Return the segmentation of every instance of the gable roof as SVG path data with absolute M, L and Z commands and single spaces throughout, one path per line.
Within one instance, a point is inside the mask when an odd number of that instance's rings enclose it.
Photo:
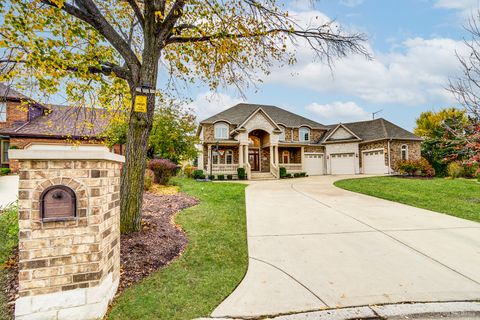
M 0 100 L 32 100 L 31 98 L 26 96 L 12 88 L 11 86 L 0 82 Z
M 109 123 L 109 115 L 105 109 L 91 108 L 83 108 L 60 105 L 49 105 L 50 109 L 45 114 L 25 123 L 14 124 L 12 126 L 0 129 L 0 134 L 11 136 L 36 137 L 55 137 L 64 138 L 68 137 L 77 138 L 81 138 L 86 137 L 95 138 L 100 136 L 106 128 Z
M 382 118 L 379 118 L 374 120 L 346 123 L 342 124 L 353 132 L 360 138 L 364 141 L 380 140 L 385 139 L 408 140 L 416 140 L 420 141 L 423 139 L 406 130 Z M 334 128 L 338 125 L 331 125 L 330 128 Z M 328 133 L 324 136 L 327 137 Z
M 340 128 L 342 128 L 352 135 L 352 138 L 342 139 L 341 140 L 353 140 L 358 141 L 362 140 L 358 135 L 346 126 L 344 124 L 340 123 L 341 124 L 336 125 L 333 129 L 326 133 L 324 138 L 323 141 L 326 142 L 335 142 L 339 141 L 339 139 L 330 139 L 335 133 Z
M 327 129 L 327 127 L 319 123 L 293 113 L 278 107 L 270 105 L 249 104 L 245 103 L 240 103 L 232 107 L 210 117 L 200 122 L 200 124 L 209 124 L 221 121 L 226 121 L 235 125 L 240 125 L 255 112 L 260 108 L 277 124 L 281 124 L 290 127 L 295 127 L 308 126 L 312 128 Z

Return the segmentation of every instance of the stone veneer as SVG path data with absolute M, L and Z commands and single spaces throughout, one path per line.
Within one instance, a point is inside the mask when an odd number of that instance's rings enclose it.
M 120 233 L 119 222 L 120 170 L 123 157 L 104 151 L 84 151 L 30 150 L 10 150 L 10 157 L 19 161 L 20 166 L 19 177 L 19 297 L 16 301 L 15 316 L 16 320 L 39 319 L 101 319 L 107 311 L 108 305 L 115 294 L 118 286 L 120 273 Z M 65 185 L 76 191 L 77 215 L 75 219 L 68 221 L 44 222 L 41 218 L 39 199 L 42 191 L 53 185 Z

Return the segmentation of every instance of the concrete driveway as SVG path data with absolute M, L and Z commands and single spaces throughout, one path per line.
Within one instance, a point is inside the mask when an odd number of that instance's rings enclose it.
M 215 317 L 247 317 L 288 313 L 341 307 L 404 302 L 414 302 L 480 300 L 480 224 L 433 212 L 346 191 L 336 188 L 331 184 L 341 177 L 324 176 L 302 179 L 254 182 L 246 189 L 249 259 L 249 269 L 244 279 L 235 291 L 211 313 Z
M 16 175 L 10 175 L 8 176 L 0 176 L 0 209 L 7 206 L 12 203 L 18 199 L 18 189 L 19 177 Z

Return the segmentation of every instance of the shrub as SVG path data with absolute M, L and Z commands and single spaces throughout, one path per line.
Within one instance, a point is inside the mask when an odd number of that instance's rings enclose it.
M 279 171 L 280 178 L 286 178 L 287 176 L 287 171 L 285 167 L 281 167 L 280 166 Z
M 431 177 L 435 176 L 435 171 L 431 165 L 430 165 L 426 159 L 422 158 L 419 160 L 404 160 L 400 161 L 396 164 L 395 168 L 398 172 L 402 174 L 406 174 L 410 176 L 416 176 Z
M 184 175 L 188 178 L 192 178 L 193 176 L 193 172 L 196 168 L 190 165 L 186 165 L 184 168 Z
M 169 180 L 173 176 L 175 171 L 177 167 L 175 163 L 167 159 L 151 159 L 148 164 L 148 168 L 154 172 L 154 182 L 164 185 L 167 185 Z
M 294 177 L 293 174 L 289 173 L 285 175 L 287 176 L 285 177 L 289 178 L 293 178 Z
M 215 178 L 215 176 L 213 175 L 208 175 L 208 179 L 210 180 L 214 180 Z
M 0 176 L 2 175 L 6 175 L 10 173 L 11 171 L 11 169 L 7 168 L 0 168 Z
M 217 177 L 218 180 L 225 180 L 225 176 L 223 174 L 219 174 Z
M 465 172 L 464 173 L 464 168 L 461 163 L 461 162 L 456 161 L 448 164 L 448 175 L 452 178 L 454 179 L 459 177 L 463 177 Z
M 155 176 L 153 171 L 149 169 L 147 169 L 145 170 L 144 179 L 144 190 L 146 191 L 150 190 L 153 184 Z
M 6 262 L 12 253 L 12 251 L 18 244 L 18 208 L 16 204 L 14 204 L 7 207 L 0 211 L 0 265 Z
M 232 180 L 233 179 L 233 175 L 229 174 L 228 176 L 227 174 L 227 180 Z
M 238 178 L 241 180 L 243 180 L 247 177 L 246 176 L 245 168 L 238 168 L 237 171 Z
M 468 178 L 473 178 L 477 177 L 479 169 L 480 168 L 478 164 L 466 164 L 463 169 L 464 169 L 464 176 Z
M 205 178 L 205 175 L 203 174 L 203 170 L 197 170 L 199 169 L 195 170 L 194 170 L 192 175 L 194 179 L 203 179 Z M 203 178 L 202 177 L 203 175 Z
M 294 177 L 300 177 L 300 173 L 294 173 Z
M 300 177 L 306 177 L 307 176 L 306 172 L 300 172 Z

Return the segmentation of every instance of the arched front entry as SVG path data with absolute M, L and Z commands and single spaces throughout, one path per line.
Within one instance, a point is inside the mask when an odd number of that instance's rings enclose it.
M 249 132 L 248 137 L 248 159 L 252 172 L 270 172 L 270 159 L 271 155 L 270 150 L 270 134 L 265 131 L 260 129 L 256 129 Z

